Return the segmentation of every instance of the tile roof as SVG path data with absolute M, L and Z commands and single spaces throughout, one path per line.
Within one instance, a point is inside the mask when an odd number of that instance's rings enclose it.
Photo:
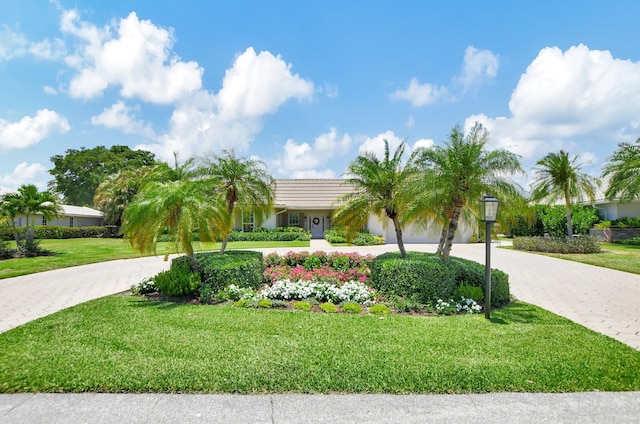
M 346 184 L 344 179 L 276 179 L 275 204 L 279 207 L 285 207 L 290 210 L 320 210 L 333 209 L 335 201 L 342 195 L 348 193 L 353 190 L 350 186 Z

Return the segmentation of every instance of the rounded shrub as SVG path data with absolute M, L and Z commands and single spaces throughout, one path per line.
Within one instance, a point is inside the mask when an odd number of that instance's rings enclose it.
M 319 307 L 321 310 L 327 313 L 336 313 L 338 310 L 338 308 L 334 303 L 330 302 L 320 303 Z
M 484 298 L 485 274 L 485 268 L 483 264 L 461 258 L 451 257 L 445 262 L 441 261 L 435 254 L 416 252 L 408 252 L 406 258 L 402 258 L 398 252 L 390 252 L 376 257 L 371 266 L 371 286 L 384 295 L 401 297 L 413 303 L 424 304 L 434 304 L 439 299 L 449 299 L 453 297 L 456 289 L 464 282 L 471 286 L 481 288 Z M 501 271 L 493 269 L 491 278 L 492 282 L 492 305 L 498 306 L 504 304 L 510 297 L 508 275 Z
M 377 304 L 369 308 L 369 313 L 380 316 L 386 316 L 390 314 L 390 310 L 389 309 L 386 305 L 382 304 Z
M 402 258 L 399 252 L 389 252 L 376 257 L 371 266 L 371 286 L 383 294 L 400 296 L 421 303 L 433 303 L 439 298 L 450 298 L 457 285 L 457 274 L 450 262 L 442 262 L 436 255 L 417 252 L 408 252 L 406 258 Z
M 299 310 L 303 311 L 308 312 L 312 309 L 312 306 L 310 302 L 306 301 L 298 301 L 294 303 L 293 307 L 295 310 Z
M 362 306 L 357 303 L 353 302 L 347 302 L 342 305 L 342 311 L 346 313 L 360 314 L 362 311 Z
M 262 253 L 254 251 L 228 251 L 221 255 L 217 252 L 209 252 L 199 253 L 195 254 L 197 271 L 200 275 L 202 283 L 210 285 L 214 293 L 224 289 L 231 284 L 244 288 L 250 288 L 256 290 L 262 286 L 263 262 Z M 184 256 L 173 259 L 172 266 L 178 266 L 183 263 L 188 263 L 188 258 Z

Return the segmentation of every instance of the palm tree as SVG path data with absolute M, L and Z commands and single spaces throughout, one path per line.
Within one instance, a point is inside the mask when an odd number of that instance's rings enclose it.
M 621 202 L 626 202 L 631 201 L 640 196 L 640 137 L 635 144 L 625 143 L 620 143 L 617 149 L 605 165 L 602 176 L 605 178 L 610 177 L 609 184 L 607 189 L 605 195 L 609 201 L 619 196 Z
M 226 209 L 229 219 L 224 228 L 225 233 L 220 250 L 220 254 L 224 254 L 228 241 L 228 237 L 233 225 L 234 209 L 236 205 L 241 212 L 253 215 L 256 225 L 260 226 L 267 215 L 272 209 L 274 198 L 274 179 L 268 172 L 264 163 L 256 159 L 238 157 L 231 151 L 224 150 L 222 155 L 202 159 L 203 164 L 198 173 L 208 181 L 208 190 L 212 195 L 223 194 L 226 205 Z
M 35 216 L 41 214 L 45 219 L 50 220 L 60 215 L 62 211 L 57 197 L 48 192 L 39 192 L 34 184 L 20 186 L 17 193 L 10 193 L 5 195 L 3 199 L 3 206 L 4 214 L 12 227 L 17 244 L 20 245 L 20 238 L 14 221 L 17 215 L 25 215 L 26 220 L 25 227 L 25 246 L 29 251 L 34 245 L 34 238 Z
M 113 175 L 109 176 L 97 187 L 93 201 L 96 208 L 104 213 L 104 219 L 106 224 L 120 226 L 122 222 L 122 215 L 127 206 L 141 189 L 143 185 L 147 183 L 154 168 L 150 166 L 145 166 L 137 170 L 123 170 Z
M 197 231 L 202 241 L 213 241 L 224 222 L 228 221 L 224 207 L 218 200 L 208 197 L 204 181 L 196 181 L 189 179 L 182 179 L 177 181 L 165 182 L 154 182 L 146 185 L 142 191 L 138 193 L 124 211 L 123 218 L 122 232 L 130 241 L 132 247 L 143 253 L 155 253 L 158 238 L 167 226 L 171 238 L 189 258 L 193 266 L 195 266 L 195 256 L 192 243 L 194 231 Z
M 583 164 L 578 162 L 579 154 L 569 159 L 569 153 L 561 149 L 558 153 L 549 153 L 535 164 L 539 167 L 535 168 L 536 173 L 531 188 L 530 199 L 535 202 L 544 201 L 551 205 L 560 200 L 564 201 L 567 218 L 567 233 L 569 237 L 573 237 L 571 214 L 572 202 L 587 198 L 594 203 L 596 187 L 600 184 L 597 179 L 580 171 Z
M 445 222 L 441 235 L 437 252 L 438 256 L 444 261 L 448 260 L 454 237 L 461 218 L 468 221 L 475 221 L 477 200 L 489 193 L 503 199 L 517 197 L 519 190 L 518 185 L 509 178 L 512 174 L 523 173 L 517 154 L 502 149 L 490 151 L 485 150 L 489 134 L 481 124 L 476 123 L 467 135 L 458 125 L 453 128 L 444 146 L 435 146 L 431 148 L 421 148 L 415 151 L 412 160 L 421 170 L 422 174 L 421 186 L 424 192 L 415 200 L 431 207 L 423 212 L 437 217 L 440 222 Z
M 384 139 L 385 149 L 384 157 L 381 161 L 371 152 L 365 152 L 350 163 L 347 169 L 345 183 L 354 187 L 353 191 L 340 197 L 338 201 L 341 205 L 333 212 L 332 219 L 334 223 L 345 227 L 348 241 L 352 239 L 366 225 L 370 213 L 375 213 L 380 220 L 384 214 L 393 222 L 396 234 L 397 243 L 402 257 L 406 257 L 406 252 L 403 241 L 402 229 L 404 223 L 402 219 L 404 213 L 410 203 L 412 194 L 410 181 L 417 176 L 411 163 L 402 164 L 406 143 L 402 141 L 391 158 L 388 140 Z

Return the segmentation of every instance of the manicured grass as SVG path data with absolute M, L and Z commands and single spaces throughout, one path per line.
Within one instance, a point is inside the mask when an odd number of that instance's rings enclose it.
M 640 390 L 640 352 L 534 306 L 518 302 L 493 312 L 491 323 L 479 315 L 445 317 L 393 316 L 382 318 L 375 316 L 245 309 L 156 302 L 134 297 L 110 296 L 77 306 L 0 334 L 0 392 L 168 392 L 257 393 L 293 392 L 312 393 L 421 393 L 615 391 Z
M 50 270 L 118 259 L 136 258 L 143 256 L 138 252 L 133 250 L 127 241 L 120 239 L 109 239 L 87 238 L 85 239 L 46 240 L 41 241 L 41 247 L 55 253 L 51 256 L 43 256 L 32 258 L 21 258 L 0 260 L 0 279 Z M 309 247 L 309 241 L 293 241 L 289 242 L 229 242 L 227 249 L 235 249 L 267 248 L 286 247 Z M 159 243 L 157 247 L 157 255 L 176 253 L 174 243 Z M 197 243 L 193 246 L 198 250 L 215 250 L 220 248 L 220 243 Z
M 528 252 L 533 253 L 541 254 L 557 258 L 574 261 L 597 266 L 623 271 L 636 274 L 640 274 L 640 247 L 636 246 L 629 246 L 610 243 L 601 243 L 602 253 L 584 254 L 559 254 L 540 252 Z M 503 248 L 512 248 L 510 245 Z

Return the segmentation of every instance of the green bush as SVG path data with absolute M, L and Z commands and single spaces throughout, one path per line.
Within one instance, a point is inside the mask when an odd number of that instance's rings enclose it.
M 552 207 L 544 205 L 537 205 L 536 211 L 544 227 L 544 232 L 553 237 L 561 237 L 567 235 L 567 220 L 565 207 L 561 205 L 557 205 Z M 588 234 L 590 228 L 593 228 L 595 224 L 601 221 L 600 211 L 590 206 L 576 205 L 571 208 L 572 216 L 572 229 L 574 234 Z
M 389 309 L 386 305 L 382 304 L 377 304 L 369 308 L 369 312 L 372 314 L 380 316 L 386 316 L 390 314 L 390 310 Z
M 200 277 L 198 273 L 192 271 L 189 263 L 185 261 L 177 264 L 174 262 L 169 270 L 161 272 L 153 277 L 153 283 L 161 293 L 168 297 L 177 297 L 194 295 L 200 287 Z
M 311 235 L 310 232 L 298 227 L 279 227 L 275 229 L 270 229 L 262 228 L 247 232 L 232 231 L 229 236 L 229 241 L 294 241 L 298 240 L 307 241 L 311 239 Z
M 383 236 L 381 236 L 372 234 L 369 230 L 365 229 L 358 233 L 351 242 L 351 244 L 361 246 L 378 245 L 386 243 Z M 324 231 L 324 239 L 330 243 L 346 243 L 346 231 L 343 229 L 331 228 Z
M 618 239 L 614 241 L 614 243 L 623 245 L 634 246 L 640 246 L 640 237 L 632 237 L 634 238 L 624 239 Z
M 296 301 L 293 306 L 294 309 L 303 311 L 308 312 L 312 309 L 312 306 L 310 302 L 306 301 Z
M 580 236 L 572 239 L 565 237 L 516 237 L 513 241 L 513 248 L 519 250 L 553 253 L 570 254 L 600 253 L 601 249 L 598 240 L 592 236 Z
M 270 299 L 260 299 L 257 303 L 257 307 L 259 308 L 263 308 L 268 309 L 272 308 L 272 300 Z
M 338 308 L 334 303 L 330 302 L 324 302 L 319 305 L 319 308 L 323 311 L 327 313 L 337 313 L 338 309 Z
M 464 281 L 454 292 L 453 298 L 458 299 L 462 297 L 466 299 L 472 299 L 475 301 L 480 301 L 484 299 L 483 288 L 470 285 L 465 282 Z
M 45 226 L 38 226 L 34 227 L 34 237 L 37 239 L 61 239 L 84 238 L 113 238 L 122 237 L 122 235 L 118 235 L 118 228 L 113 226 L 100 226 L 78 227 L 72 227 L 47 225 Z M 14 240 L 14 235 L 11 229 L 7 225 L 0 228 L 0 239 L 5 240 Z M 19 227 L 17 230 L 21 239 L 24 239 L 25 227 Z
M 464 282 L 471 286 L 477 287 L 484 291 L 485 281 L 485 266 L 476 262 L 451 256 L 447 262 L 443 262 L 434 254 L 415 252 L 407 252 L 407 258 L 403 259 L 398 252 L 391 252 L 378 256 L 371 265 L 371 286 L 380 291 L 382 295 L 402 297 L 412 304 L 433 304 L 439 299 L 452 299 L 455 290 Z M 499 306 L 508 301 L 510 294 L 507 274 L 499 270 L 492 270 L 492 305 Z
M 452 270 L 449 262 L 442 262 L 436 255 L 414 252 L 408 252 L 407 257 L 403 259 L 398 252 L 389 252 L 376 257 L 371 266 L 371 286 L 386 295 L 395 295 L 421 303 L 433 303 L 439 298 L 450 298 L 456 287 L 456 272 Z
M 360 314 L 362 311 L 362 306 L 357 303 L 353 302 L 347 302 L 342 305 L 342 311 L 346 313 Z
M 640 217 L 633 218 L 627 217 L 623 217 L 625 218 L 620 218 L 615 220 L 611 222 L 611 227 L 618 228 L 640 228 Z
M 261 286 L 262 282 L 263 265 L 261 252 L 249 251 L 228 251 L 221 255 L 217 252 L 210 252 L 196 253 L 197 271 L 200 275 L 202 283 L 210 285 L 214 293 L 222 290 L 232 284 L 239 287 L 257 290 Z M 184 255 L 173 260 L 174 265 L 188 262 L 188 258 Z
M 200 301 L 204 304 L 209 304 L 213 303 L 213 300 L 219 301 L 224 301 L 229 299 L 219 299 L 216 293 L 215 297 L 210 284 L 201 284 L 199 291 L 199 297 Z

